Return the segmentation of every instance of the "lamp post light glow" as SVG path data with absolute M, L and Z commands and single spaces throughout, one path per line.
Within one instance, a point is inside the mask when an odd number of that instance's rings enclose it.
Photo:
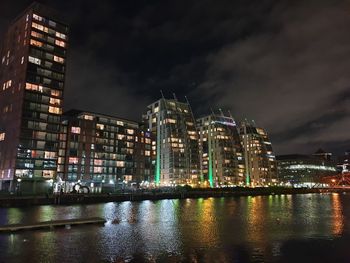
M 22 179 L 21 178 L 17 178 L 17 195 L 21 194 L 20 193 L 20 187 Z

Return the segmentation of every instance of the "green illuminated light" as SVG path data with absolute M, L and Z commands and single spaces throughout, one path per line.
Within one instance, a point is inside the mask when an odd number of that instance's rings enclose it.
M 156 161 L 155 178 L 155 183 L 158 187 L 160 184 L 160 146 L 161 142 L 160 129 L 160 117 L 158 113 L 157 122 L 157 132 L 156 155 Z
M 208 159 L 209 171 L 208 176 L 210 186 L 212 189 L 214 185 L 213 176 L 213 172 L 212 157 L 211 140 L 211 134 L 207 134 L 209 135 L 208 138 L 208 146 L 209 150 Z

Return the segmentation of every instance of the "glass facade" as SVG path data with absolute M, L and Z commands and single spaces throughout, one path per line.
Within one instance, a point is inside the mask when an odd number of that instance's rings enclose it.
M 163 98 L 148 106 L 148 111 L 145 120 L 150 131 L 155 134 L 156 139 L 156 143 L 153 149 L 156 152 L 154 161 L 155 165 L 155 183 L 158 185 L 169 186 L 187 184 L 197 185 L 199 172 L 199 160 L 198 137 L 194 118 L 189 104 L 177 101 L 176 99 L 172 100 Z
M 262 186 L 277 183 L 277 174 L 276 159 L 272 147 L 272 145 L 265 130 L 261 128 L 255 126 L 254 124 L 246 122 L 242 122 L 240 126 L 240 131 L 241 139 L 244 151 L 245 166 L 246 176 L 246 185 L 257 186 Z
M 213 114 L 199 119 L 198 118 L 197 123 L 199 135 L 200 162 L 201 166 L 201 180 L 204 186 L 217 187 L 237 185 L 242 185 L 244 182 L 244 165 L 243 150 L 240 139 L 238 129 L 235 122 L 232 117 Z
M 289 185 L 298 186 L 303 187 L 301 186 L 309 187 L 321 182 L 323 177 L 336 175 L 338 172 L 336 165 L 336 163 L 330 160 L 327 160 L 314 155 L 299 155 L 296 154 L 292 155 L 283 155 L 277 156 L 278 179 L 281 183 Z

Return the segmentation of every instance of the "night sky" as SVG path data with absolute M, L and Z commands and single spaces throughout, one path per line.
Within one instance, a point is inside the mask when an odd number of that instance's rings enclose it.
M 65 94 L 65 109 L 78 108 L 139 120 L 147 105 L 160 97 L 160 89 L 166 97 L 172 97 L 173 91 L 180 101 L 187 96 L 197 117 L 210 113 L 210 108 L 217 112 L 219 108 L 231 111 L 236 120 L 251 119 L 268 131 L 275 150 L 277 154 L 294 153 L 312 153 L 319 148 L 340 153 L 350 148 L 350 33 L 350 1 L 344 0 L 290 0 L 201 0 L 115 1 L 78 0 L 60 1 L 38 1 L 51 6 L 64 14 L 71 27 Z M 0 0 L 0 32 L 3 33 L 9 22 L 32 2 L 26 1 Z

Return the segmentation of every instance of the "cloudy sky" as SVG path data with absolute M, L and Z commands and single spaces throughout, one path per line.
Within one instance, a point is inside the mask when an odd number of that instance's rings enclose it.
M 311 153 L 320 148 L 338 153 L 350 148 L 350 0 L 202 0 L 161 0 L 155 1 L 76 0 L 64 1 L 44 0 L 39 2 L 46 4 L 63 13 L 71 26 L 70 44 L 65 95 L 65 109 L 80 108 L 139 120 L 147 105 L 160 97 L 159 89 L 169 98 L 174 92 L 181 101 L 187 95 L 197 116 L 201 116 L 213 110 L 230 110 L 237 120 L 247 119 L 253 120 L 268 131 L 277 154 L 294 153 Z M 0 0 L 0 32 L 3 33 L 8 23 L 32 1 L 23 0 Z

